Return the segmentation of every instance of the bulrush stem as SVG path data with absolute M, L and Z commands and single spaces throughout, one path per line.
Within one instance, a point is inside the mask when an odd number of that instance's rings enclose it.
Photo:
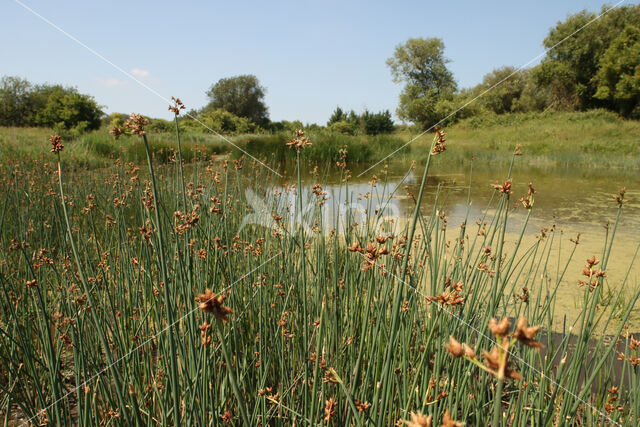
M 302 300 L 303 304 L 303 338 L 304 348 L 306 348 L 308 344 L 307 298 L 307 285 L 306 264 L 305 235 L 303 215 L 303 201 L 301 177 L 300 150 L 296 150 L 297 176 L 297 186 L 300 234 L 300 240 L 302 259 L 302 290 L 303 296 Z M 304 382 L 305 388 L 304 397 L 304 408 L 306 414 L 307 406 L 308 374 L 306 367 L 304 368 Z
M 159 211 L 159 198 L 156 186 L 156 183 L 151 154 L 146 134 L 142 134 L 143 137 L 151 180 L 154 199 L 154 209 L 158 241 L 158 254 L 159 262 L 163 284 L 163 291 L 165 307 L 167 314 L 167 320 L 169 327 L 168 336 L 170 345 L 171 357 L 170 363 L 171 381 L 174 409 L 174 425 L 178 426 L 180 423 L 180 389 L 177 365 L 177 355 L 175 341 L 175 331 L 173 306 L 169 292 L 168 276 L 166 265 L 166 260 L 164 252 L 163 231 Z
M 502 411 L 502 404 L 501 399 L 504 380 L 504 370 L 502 367 L 500 370 L 503 375 L 498 374 L 498 380 L 496 388 L 496 393 L 494 397 L 493 419 L 491 426 L 496 427 L 501 425 Z
M 235 395 L 238 402 L 238 407 L 243 421 L 243 425 L 249 426 L 250 425 L 248 413 L 245 403 L 245 401 L 238 387 L 232 365 L 232 360 L 229 355 L 228 351 L 226 347 L 225 338 L 222 329 L 222 322 L 218 320 L 215 320 L 216 328 L 226 366 L 229 379 L 233 392 Z
M 178 119 L 178 114 L 175 114 L 175 121 L 176 135 L 178 147 L 178 154 L 179 170 L 182 194 L 183 204 L 183 210 L 185 214 L 187 213 L 186 190 L 183 169 L 183 162 L 181 152 L 181 142 L 179 126 Z

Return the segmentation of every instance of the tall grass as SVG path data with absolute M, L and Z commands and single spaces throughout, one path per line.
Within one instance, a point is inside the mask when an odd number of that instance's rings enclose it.
M 636 424 L 640 412 L 638 344 L 624 327 L 640 293 L 635 289 L 618 321 L 602 302 L 607 264 L 624 206 L 621 193 L 618 214 L 587 277 L 559 262 L 558 251 L 575 245 L 552 230 L 526 248 L 522 243 L 526 220 L 517 247 L 510 251 L 503 243 L 514 196 L 504 189 L 519 158 L 513 155 L 502 184 L 476 226 L 468 215 L 461 227 L 452 227 L 440 208 L 440 195 L 432 207 L 420 204 L 431 166 L 426 165 L 412 218 L 385 218 L 374 197 L 365 196 L 367 220 L 348 214 L 325 222 L 324 210 L 336 208 L 324 200 L 321 185 L 307 196 L 301 190 L 305 150 L 283 152 L 296 158 L 296 181 L 278 187 L 267 169 L 241 158 L 230 161 L 195 161 L 186 169 L 179 160 L 159 166 L 153 152 L 157 141 L 146 136 L 122 142 L 144 145 L 148 172 L 142 175 L 137 166 L 116 161 L 103 173 L 72 172 L 65 168 L 67 150 L 43 164 L 4 161 L 0 174 L 2 205 L 0 223 L 0 407 L 5 425 L 35 424 L 200 425 L 390 425 L 420 413 L 432 415 L 435 426 L 448 417 L 473 425 Z M 490 318 L 521 317 L 541 327 L 542 350 L 518 345 L 509 348 L 510 370 L 520 372 L 521 381 L 496 376 L 482 367 L 485 362 L 452 357 L 445 346 L 452 336 L 472 347 L 479 358 L 497 344 L 489 324 Z M 555 293 L 568 277 L 583 305 L 575 324 L 555 324 Z M 264 212 L 253 212 L 244 195 L 248 187 L 258 194 L 278 194 Z M 247 213 L 261 214 L 267 227 L 254 223 L 240 228 Z M 344 178 L 343 194 L 349 194 L 349 173 L 344 166 L 330 171 Z M 619 333 L 612 338 L 599 333 L 613 323 Z M 310 205 L 314 208 L 304 219 L 310 228 L 301 227 L 301 211 Z M 370 184 L 387 190 L 384 173 Z

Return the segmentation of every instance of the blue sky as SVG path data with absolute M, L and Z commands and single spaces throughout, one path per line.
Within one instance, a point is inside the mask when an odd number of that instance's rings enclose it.
M 19 0 L 167 98 L 180 96 L 188 108 L 199 108 L 207 103 L 205 91 L 220 78 L 243 74 L 255 74 L 267 89 L 266 100 L 272 120 L 301 120 L 307 123 L 325 123 L 337 104 L 346 109 L 395 110 L 401 86 L 393 83 L 385 62 L 397 45 L 412 37 L 441 37 L 444 42 L 450 67 L 460 87 L 474 86 L 493 68 L 505 65 L 521 66 L 542 52 L 542 41 L 550 28 L 569 14 L 585 9 L 599 12 L 602 1 L 580 0 L 522 2 L 506 1 L 321 1 L 194 1 L 190 2 L 162 1 L 63 1 Z M 48 82 L 76 86 L 81 92 L 92 94 L 107 112 L 139 112 L 155 117 L 169 117 L 166 102 L 133 81 L 26 10 L 13 0 L 3 0 L 0 6 L 0 75 L 18 75 L 36 83 Z M 637 4 L 626 0 L 622 5 Z

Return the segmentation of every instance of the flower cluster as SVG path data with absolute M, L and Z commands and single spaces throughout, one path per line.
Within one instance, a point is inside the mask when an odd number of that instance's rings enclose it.
M 497 184 L 492 184 L 493 188 L 500 191 L 500 193 L 506 194 L 507 195 L 511 194 L 511 189 L 512 183 L 510 178 L 503 183 L 501 184 L 495 183 Z
M 624 187 L 620 189 L 618 195 L 613 195 L 613 197 L 616 201 L 618 205 L 619 206 L 623 206 L 621 205 L 625 202 L 624 197 L 624 196 L 626 192 L 626 188 Z
M 443 152 L 447 149 L 445 145 L 446 140 L 444 131 L 439 128 L 435 125 L 434 129 L 436 133 L 434 140 L 434 144 L 431 152 L 433 156 Z
M 531 209 L 534 203 L 534 200 L 533 195 L 535 194 L 535 190 L 532 185 L 532 183 L 529 183 L 528 186 L 529 187 L 527 196 L 523 197 L 518 200 L 524 205 L 525 209 Z
M 296 130 L 295 135 L 296 133 L 296 138 L 292 139 L 288 142 L 287 141 L 286 145 L 299 151 L 303 148 L 309 145 L 311 145 L 309 138 L 304 135 L 304 131 L 302 130 Z
M 441 295 L 430 297 L 425 298 L 430 302 L 435 302 L 439 303 L 443 305 L 455 306 L 464 304 L 465 298 L 460 293 L 463 287 L 463 282 L 456 283 L 452 283 L 448 279 L 448 284 L 446 288 Z
M 123 128 L 119 126 L 113 126 L 109 131 L 109 133 L 113 136 L 114 140 L 118 140 L 120 136 L 124 134 L 125 132 Z
M 444 346 L 454 358 L 463 357 L 475 364 L 482 369 L 490 373 L 499 379 L 509 378 L 519 380 L 523 379 L 520 373 L 510 366 L 509 356 L 512 349 L 518 341 L 523 345 L 533 348 L 539 348 L 543 345 L 534 339 L 537 334 L 540 330 L 540 326 L 531 327 L 527 325 L 527 321 L 525 317 L 520 317 L 517 322 L 515 331 L 510 335 L 511 325 L 510 320 L 506 317 L 499 321 L 493 317 L 489 322 L 488 326 L 491 332 L 497 340 L 498 344 L 494 346 L 490 352 L 485 350 L 482 352 L 484 363 L 479 361 L 474 350 L 466 344 L 459 343 L 454 337 L 450 337 L 450 342 Z
M 408 427 L 432 427 L 433 419 L 433 415 L 426 416 L 419 411 L 417 413 L 411 412 L 410 417 L 411 415 L 411 420 L 404 420 L 404 424 Z M 461 427 L 465 425 L 463 422 L 459 422 L 452 419 L 449 410 L 446 410 L 442 418 L 442 427 Z
M 230 308 L 223 305 L 224 299 L 225 299 L 224 295 L 217 295 L 211 291 L 208 287 L 203 294 L 200 294 L 197 298 L 200 310 L 206 313 L 212 313 L 216 319 L 226 322 L 228 321 L 227 315 L 234 313 Z
M 132 113 L 127 121 L 125 121 L 124 125 L 131 130 L 132 134 L 136 135 L 141 136 L 145 134 L 144 127 L 150 122 L 140 114 Z
M 176 116 L 179 115 L 181 110 L 185 109 L 185 107 L 181 100 L 172 96 L 171 99 L 174 103 L 175 104 L 168 106 L 168 110 L 173 112 Z
M 591 292 L 600 284 L 600 279 L 606 276 L 606 272 L 600 269 L 596 270 L 594 267 L 600 263 L 600 261 L 595 259 L 595 256 L 590 257 L 592 258 L 586 260 L 586 266 L 583 270 L 582 275 L 588 279 L 585 281 L 582 280 L 578 282 L 579 286 L 589 285 Z
M 52 135 L 49 140 L 50 141 L 52 145 L 51 152 L 57 154 L 61 152 L 63 150 L 64 146 L 62 143 L 62 138 L 61 136 L 56 134 L 57 135 Z

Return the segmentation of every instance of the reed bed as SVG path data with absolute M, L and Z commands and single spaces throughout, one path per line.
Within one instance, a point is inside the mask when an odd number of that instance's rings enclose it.
M 559 250 L 573 251 L 578 242 L 546 229 L 533 245 L 505 249 L 504 237 L 514 200 L 530 213 L 535 207 L 533 186 L 526 195 L 512 195 L 510 174 L 521 153 L 516 149 L 491 201 L 483 218 L 469 218 L 461 225 L 450 224 L 438 205 L 420 206 L 433 155 L 446 156 L 444 132 L 437 133 L 425 162 L 419 193 L 409 195 L 416 207 L 410 218 L 385 218 L 372 189 L 387 186 L 384 167 L 371 182 L 372 192 L 361 196 L 368 207 L 365 221 L 354 215 L 337 215 L 328 223 L 322 210 L 335 209 L 326 199 L 320 180 L 306 196 L 302 191 L 303 153 L 314 145 L 301 131 L 286 144 L 296 158 L 296 171 L 290 183 L 280 187 L 267 169 L 245 158 L 223 161 L 193 157 L 185 168 L 179 131 L 180 103 L 175 104 L 177 138 L 168 165 L 159 166 L 141 116 L 132 115 L 127 137 L 145 146 L 147 169 L 117 160 L 107 170 L 65 172 L 65 141 L 53 137 L 50 162 L 2 162 L 0 230 L 0 411 L 4 425 L 369 425 L 448 426 L 463 425 L 637 425 L 640 413 L 638 342 L 626 324 L 640 293 L 639 287 L 627 299 L 618 294 L 618 317 L 603 304 L 607 264 L 624 206 L 624 190 L 615 196 L 618 209 L 600 253 L 585 262 L 585 271 L 569 271 L 556 255 Z M 573 324 L 555 324 L 555 291 L 569 281 L 582 301 L 580 314 Z M 278 194 L 263 212 L 253 212 L 244 194 L 248 187 L 258 194 Z M 341 150 L 332 174 L 340 174 L 346 195 L 349 187 L 348 150 Z M 613 323 L 618 332 L 611 338 L 600 332 Z M 263 220 L 242 225 L 250 212 Z

